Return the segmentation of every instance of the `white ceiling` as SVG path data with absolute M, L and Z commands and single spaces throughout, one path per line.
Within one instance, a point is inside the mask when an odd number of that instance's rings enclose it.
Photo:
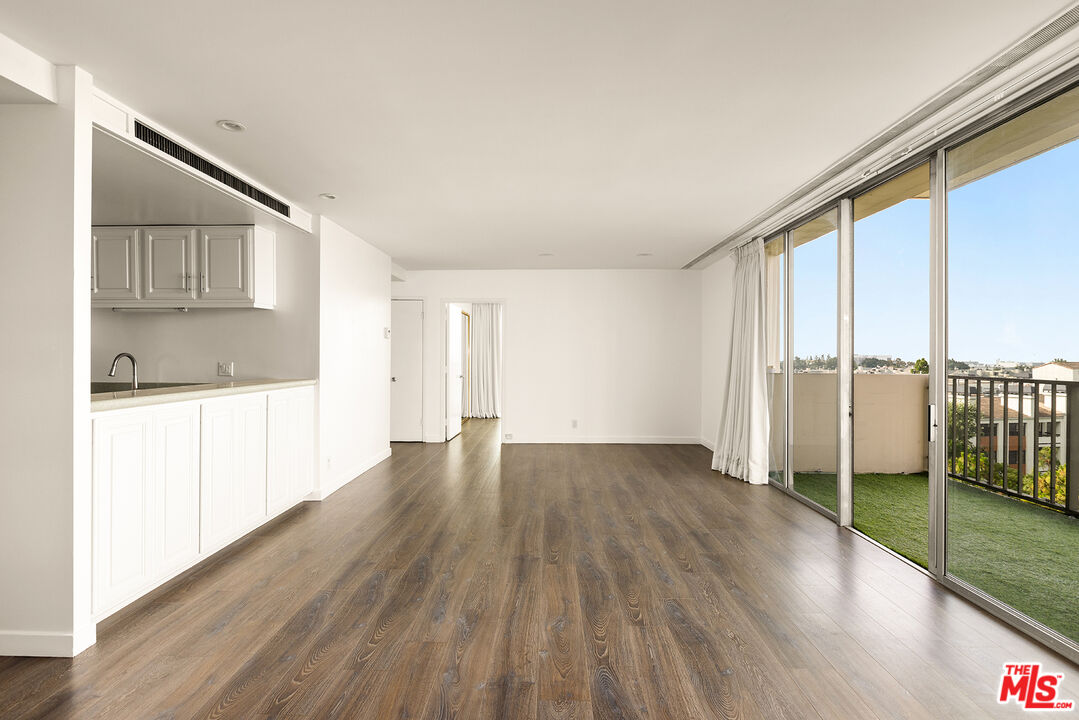
M 410 268 L 680 267 L 786 193 L 1062 9 L 1062 0 L 910 0 L 899 2 L 820 0 L 813 2 L 604 0 L 482 1 L 198 0 L 168 3 L 103 0 L 0 0 L 0 26 L 5 34 L 56 63 L 76 63 L 91 71 L 98 86 L 307 209 L 327 214 Z M 246 134 L 226 134 L 213 124 L 222 117 L 247 123 Z M 337 193 L 337 201 L 319 200 L 320 192 Z

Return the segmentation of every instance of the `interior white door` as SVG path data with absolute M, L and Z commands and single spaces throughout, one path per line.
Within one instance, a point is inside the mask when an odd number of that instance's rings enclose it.
M 395 300 L 391 304 L 391 442 L 417 442 L 423 440 L 422 419 L 422 352 L 423 300 Z
M 447 308 L 446 327 L 446 417 L 445 421 L 447 441 L 460 434 L 462 422 L 462 397 L 464 377 L 464 369 L 462 361 L 462 326 L 463 316 L 459 307 L 450 304 Z

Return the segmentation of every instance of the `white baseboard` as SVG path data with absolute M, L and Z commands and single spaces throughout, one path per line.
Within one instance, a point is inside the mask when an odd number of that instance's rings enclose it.
M 504 440 L 508 444 L 700 444 L 700 438 L 689 436 L 620 436 L 540 435 L 534 436 L 515 434 L 513 440 Z
M 96 625 L 90 624 L 74 632 L 46 632 L 0 631 L 0 656 L 57 657 L 73 658 L 96 642 Z
M 365 459 L 345 472 L 339 473 L 327 482 L 326 486 L 321 486 L 307 495 L 304 500 L 311 501 L 323 501 L 335 492 L 373 467 L 391 456 L 393 450 L 389 447 Z
M 697 443 L 703 446 L 709 450 L 713 452 L 715 451 L 715 445 L 714 441 L 711 441 L 704 438 L 699 438 Z
M 428 443 L 442 443 L 446 442 L 444 436 L 437 435 L 425 435 L 423 441 L 423 442 Z

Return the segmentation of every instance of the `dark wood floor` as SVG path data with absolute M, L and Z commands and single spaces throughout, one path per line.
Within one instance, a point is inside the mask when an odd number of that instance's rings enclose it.
M 1066 675 L 1063 698 L 1079 700 L 1078 670 L 933 583 L 929 578 L 772 488 L 751 487 L 709 471 L 709 452 L 698 446 L 509 445 L 500 449 L 495 421 L 470 421 L 463 436 L 446 445 L 398 445 L 393 457 L 320 504 L 309 503 L 100 626 L 97 645 L 73 660 L 0 658 L 0 715 L 4 718 L 428 718 L 890 718 L 1019 716 L 1019 710 L 995 703 L 1002 662 L 1040 660 Z

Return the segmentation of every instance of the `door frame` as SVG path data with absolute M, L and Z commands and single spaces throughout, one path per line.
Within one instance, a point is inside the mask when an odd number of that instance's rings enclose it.
M 442 392 L 442 397 L 440 418 L 442 442 L 448 442 L 454 438 L 460 433 L 450 437 L 448 429 L 450 417 L 448 413 L 449 409 L 450 386 L 449 382 L 450 342 L 449 344 L 450 335 L 449 318 L 454 310 L 453 306 L 466 301 L 443 301 L 441 316 L 442 330 L 442 350 L 440 364 L 440 369 Z M 465 369 L 462 362 L 462 387 L 464 384 L 464 376 Z M 458 419 L 463 430 L 463 417 Z M 463 316 L 463 309 L 457 308 Z
M 464 396 L 462 407 L 462 412 L 468 414 L 462 415 L 462 423 L 471 417 L 471 381 L 472 343 L 471 313 L 463 310 L 461 312 L 464 317 L 464 328 L 465 334 L 463 354 L 463 360 L 464 380 L 463 384 Z
M 420 348 L 420 414 L 421 436 L 419 442 L 426 442 L 425 433 L 425 416 L 426 388 L 424 360 L 424 350 L 425 344 L 424 337 L 426 330 L 426 310 L 424 298 L 419 296 L 404 296 L 400 297 L 391 297 L 391 374 L 392 372 L 392 346 L 393 338 L 392 317 L 392 303 L 399 300 L 404 301 L 420 301 L 421 317 Z
M 439 364 L 440 390 L 440 405 L 439 422 L 441 423 L 440 436 L 444 439 L 447 404 L 446 370 L 447 336 L 447 314 L 448 306 L 455 303 L 464 304 L 486 303 L 502 305 L 503 336 L 502 359 L 502 417 L 500 418 L 502 433 L 499 438 L 500 442 L 513 442 L 512 432 L 506 434 L 507 422 L 510 404 L 506 395 L 507 381 L 507 368 L 510 364 L 508 360 L 511 354 L 507 351 L 506 334 L 507 318 L 511 304 L 504 298 L 490 297 L 451 296 L 440 298 L 439 328 L 440 346 Z

